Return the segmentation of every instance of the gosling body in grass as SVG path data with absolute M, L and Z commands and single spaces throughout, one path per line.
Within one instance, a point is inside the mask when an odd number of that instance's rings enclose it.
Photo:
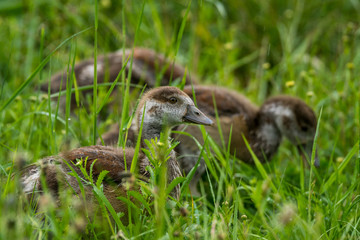
M 40 160 L 38 164 L 30 166 L 22 172 L 21 181 L 25 194 L 31 195 L 33 192 L 41 194 L 44 188 L 41 181 L 41 175 L 43 176 L 47 187 L 54 198 L 58 201 L 61 192 L 64 188 L 71 189 L 81 198 L 81 190 L 77 179 L 71 173 L 70 165 L 80 177 L 84 178 L 83 174 L 76 164 L 80 161 L 87 162 L 85 171 L 90 172 L 91 164 L 95 161 L 92 172 L 95 182 L 103 170 L 109 171 L 103 182 L 104 194 L 117 212 L 122 212 L 127 213 L 127 205 L 118 199 L 119 196 L 126 196 L 127 189 L 122 184 L 123 180 L 130 175 L 125 170 L 125 158 L 127 169 L 130 169 L 135 152 L 133 148 L 120 148 L 105 146 L 89 146 L 79 148 Z M 169 133 L 171 128 L 177 125 L 185 123 L 205 124 L 206 125 L 212 124 L 212 121 L 196 108 L 190 97 L 180 90 L 174 87 L 161 87 L 149 91 L 144 95 L 139 104 L 134 123 L 134 129 L 136 136 L 143 117 L 143 128 L 141 138 L 142 147 L 146 147 L 143 140 L 156 138 L 160 139 L 160 132 Z M 167 163 L 167 178 L 168 184 L 177 177 L 181 176 L 181 170 L 176 160 L 174 151 L 171 151 Z M 141 180 L 150 177 L 146 167 L 151 165 L 149 160 L 143 152 L 139 152 L 137 163 L 138 175 Z M 86 196 L 90 202 L 90 206 L 96 206 L 96 200 L 94 199 L 92 187 L 84 183 Z M 178 198 L 180 193 L 180 189 L 177 185 L 172 192 L 173 197 Z
M 152 88 L 158 86 L 167 86 L 174 80 L 182 81 L 185 74 L 185 69 L 180 65 L 173 63 L 162 54 L 158 53 L 153 50 L 145 48 L 135 48 L 134 51 L 131 75 L 131 84 L 140 84 L 140 86 L 147 86 L 147 88 Z M 97 82 L 102 83 L 107 82 L 112 83 L 117 77 L 126 61 L 132 54 L 132 49 L 126 49 L 125 51 L 121 50 L 104 55 L 98 56 L 97 63 Z M 90 85 L 94 84 L 94 59 L 88 59 L 75 64 L 73 71 L 75 75 L 78 87 Z M 51 78 L 50 87 L 51 93 L 56 93 L 61 90 L 65 90 L 67 85 L 68 71 L 64 70 L 57 73 Z M 185 80 L 186 85 L 197 82 L 194 78 L 190 78 L 190 74 L 187 74 Z M 130 70 L 130 58 L 125 67 L 126 78 Z M 41 91 L 48 92 L 48 83 L 46 83 L 41 86 Z M 61 107 L 65 109 L 65 95 L 60 103 Z M 92 94 L 93 90 L 81 91 L 85 94 L 89 93 Z M 72 98 L 72 107 L 76 106 L 75 98 Z M 118 91 L 113 91 L 113 95 L 118 93 Z M 69 74 L 72 71 L 70 67 Z M 121 77 L 118 82 L 121 83 Z M 125 62 L 122 61 L 124 57 Z
M 297 147 L 305 163 L 311 159 L 312 148 L 317 124 L 316 116 L 313 110 L 304 102 L 301 99 L 290 96 L 276 96 L 268 98 L 259 108 L 252 103 L 244 96 L 234 91 L 228 89 L 215 86 L 194 86 L 196 101 L 198 108 L 206 114 L 216 123 L 216 118 L 214 98 L 226 149 L 230 146 L 230 152 L 242 161 L 249 163 L 255 163 L 244 141 L 243 136 L 246 138 L 252 150 L 258 159 L 262 162 L 270 161 L 273 156 L 277 151 L 284 135 L 291 143 Z M 200 151 L 193 139 L 185 135 L 179 135 L 174 137 L 181 142 L 176 150 L 179 154 L 179 162 L 183 170 L 188 173 L 197 162 Z M 203 137 L 199 128 L 195 126 L 180 126 L 177 130 L 183 130 L 191 134 L 201 143 L 203 143 Z M 218 129 L 213 127 L 205 127 L 206 130 L 218 146 L 223 145 Z M 198 168 L 196 173 L 190 186 L 195 193 L 198 180 L 205 170 L 205 164 L 203 161 Z M 191 87 L 186 86 L 184 90 L 191 98 L 193 95 Z M 319 167 L 319 160 L 316 154 L 314 165 Z
M 289 96 L 277 96 L 268 98 L 260 108 L 255 105 L 244 96 L 234 91 L 228 89 L 215 86 L 202 86 L 198 85 L 193 87 L 198 108 L 216 122 L 216 118 L 215 107 L 213 99 L 215 100 L 224 142 L 226 148 L 230 147 L 231 153 L 241 160 L 248 163 L 253 163 L 254 161 L 243 140 L 243 136 L 246 138 L 253 152 L 261 162 L 269 161 L 276 152 L 281 142 L 283 136 L 289 139 L 298 149 L 303 159 L 310 159 L 317 122 L 315 114 L 311 108 L 304 102 L 297 98 Z M 193 168 L 197 161 L 200 153 L 200 149 L 191 137 L 181 134 L 172 136 L 181 142 L 176 149 L 179 155 L 178 159 L 182 169 L 187 173 Z M 203 137 L 200 129 L 196 126 L 179 126 L 177 130 L 188 132 L 203 145 Z M 118 125 L 113 125 L 111 130 L 103 135 L 103 139 L 106 144 L 116 144 L 118 137 Z M 202 161 L 197 169 L 190 186 L 193 193 L 197 193 L 196 187 L 199 179 L 205 170 L 205 163 Z M 222 146 L 223 144 L 217 127 L 204 127 L 217 145 Z M 193 94 L 191 86 L 186 86 L 184 92 L 192 98 Z M 314 165 L 319 167 L 319 161 L 316 156 Z M 231 130 L 231 142 L 229 140 Z

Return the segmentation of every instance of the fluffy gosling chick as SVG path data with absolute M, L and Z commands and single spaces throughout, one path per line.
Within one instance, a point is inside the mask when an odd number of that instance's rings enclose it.
M 125 162 L 128 170 L 130 168 L 134 154 L 134 148 L 121 148 L 102 146 L 90 146 L 79 148 L 53 156 L 47 157 L 38 161 L 39 164 L 30 166 L 23 171 L 21 175 L 21 181 L 24 193 L 30 195 L 34 192 L 41 194 L 43 189 L 40 176 L 44 176 L 47 187 L 54 198 L 59 203 L 59 197 L 63 189 L 72 189 L 76 195 L 81 196 L 81 191 L 77 179 L 71 174 L 71 170 L 68 165 L 72 166 L 78 175 L 84 179 L 84 175 L 76 165 L 80 161 L 87 162 L 86 170 L 89 174 L 91 165 L 95 161 L 92 174 L 95 182 L 103 169 L 109 171 L 106 178 L 103 182 L 104 193 L 114 208 L 118 212 L 124 212 L 127 216 L 127 205 L 116 198 L 119 196 L 126 196 L 127 188 L 122 185 L 122 181 L 130 175 L 125 170 Z M 187 123 L 210 125 L 212 121 L 196 108 L 190 97 L 180 90 L 174 87 L 160 87 L 149 91 L 143 96 L 137 109 L 134 130 L 137 134 L 143 117 L 143 129 L 141 137 L 142 143 L 142 147 L 145 147 L 144 140 L 148 140 L 156 138 L 160 139 L 160 132 L 170 133 L 171 128 L 180 124 Z M 177 177 L 181 176 L 181 171 L 175 156 L 175 152 L 171 151 L 167 164 L 167 178 L 168 184 Z M 145 167 L 152 165 L 144 153 L 140 152 L 138 158 L 138 174 L 140 179 L 145 179 L 150 176 Z M 89 200 L 91 209 L 96 205 L 96 200 L 94 199 L 92 187 L 85 183 L 86 200 Z M 180 189 L 177 185 L 172 192 L 173 198 L 178 198 L 180 193 Z
M 148 89 L 158 86 L 166 86 L 175 80 L 182 80 L 185 74 L 185 69 L 180 65 L 173 63 L 163 55 L 154 51 L 154 50 L 143 48 L 134 48 L 133 60 L 131 78 L 131 84 L 137 84 L 146 85 Z M 97 61 L 97 79 L 98 83 L 111 82 L 115 81 L 125 62 L 123 62 L 123 55 L 125 60 L 126 61 L 132 54 L 132 49 L 126 49 L 124 54 L 122 49 L 105 55 L 99 55 Z M 88 59 L 75 64 L 73 71 L 75 75 L 78 87 L 92 85 L 94 81 L 94 59 Z M 51 93 L 56 93 L 66 89 L 68 74 L 68 70 L 64 70 L 57 73 L 51 78 L 50 87 Z M 186 74 L 185 85 L 187 85 L 196 82 L 195 78 L 190 78 L 190 74 Z M 60 108 L 66 109 L 65 97 L 62 97 L 60 103 Z M 48 92 L 48 83 L 41 85 L 41 91 Z M 126 77 L 130 69 L 130 59 L 125 68 Z M 74 96 L 72 99 L 72 108 L 76 107 L 76 102 Z M 92 90 L 82 91 L 85 94 L 92 94 Z M 118 91 L 113 91 L 113 95 L 118 93 Z M 69 73 L 71 73 L 71 69 L 70 67 Z
M 215 101 L 223 136 L 225 147 L 228 147 L 230 132 L 232 131 L 230 145 L 231 153 L 241 160 L 249 163 L 253 163 L 253 159 L 244 142 L 243 136 L 246 138 L 251 148 L 259 160 L 262 162 L 270 161 L 272 157 L 276 152 L 281 142 L 283 136 L 290 140 L 298 149 L 305 163 L 311 158 L 312 149 L 317 123 L 316 115 L 312 109 L 304 102 L 297 98 L 289 96 L 277 96 L 268 98 L 260 108 L 251 103 L 246 97 L 234 91 L 228 89 L 215 86 L 199 86 L 194 86 L 196 101 L 200 110 L 209 116 L 214 121 L 216 121 L 214 99 Z M 176 149 L 180 156 L 179 163 L 186 173 L 190 171 L 195 164 L 198 158 L 199 150 L 194 141 L 185 135 L 179 135 L 174 137 L 181 142 Z M 203 142 L 203 138 L 199 128 L 195 126 L 181 126 L 179 130 L 183 129 L 185 131 L 192 134 L 198 141 Z M 193 192 L 197 192 L 196 187 L 198 180 L 205 170 L 205 163 L 201 163 L 196 173 L 190 186 Z M 211 127 L 205 127 L 208 133 L 219 146 L 222 146 L 221 138 L 217 128 Z M 192 97 L 192 87 L 186 86 L 184 90 L 188 95 Z M 319 167 L 319 160 L 316 155 L 314 165 Z

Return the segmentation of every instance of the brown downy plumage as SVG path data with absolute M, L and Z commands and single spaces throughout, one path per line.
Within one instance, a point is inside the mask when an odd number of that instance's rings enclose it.
M 253 160 L 243 141 L 242 135 L 245 136 L 257 157 L 263 162 L 269 160 L 277 150 L 281 140 L 282 136 L 286 136 L 293 144 L 297 146 L 303 158 L 309 157 L 312 149 L 312 145 L 316 124 L 316 116 L 309 106 L 299 99 L 288 96 L 282 96 L 270 98 L 265 102 L 261 108 L 254 105 L 245 97 L 235 92 L 224 88 L 200 86 L 194 86 L 199 109 L 210 115 L 215 121 L 215 111 L 213 103 L 213 93 L 216 102 L 225 144 L 228 143 L 230 132 L 230 126 L 233 126 L 233 130 L 230 148 L 233 154 L 243 161 L 251 163 Z M 174 136 L 182 142 L 176 149 L 180 156 L 179 161 L 185 172 L 189 172 L 198 158 L 199 149 L 192 139 L 185 136 Z M 118 137 L 118 125 L 114 124 L 109 131 L 102 136 L 106 145 L 116 144 Z M 197 126 L 190 126 L 184 130 L 190 133 L 202 143 L 202 136 Z M 206 129 L 218 145 L 222 145 L 217 128 L 211 128 L 207 127 Z M 194 192 L 197 180 L 204 171 L 205 167 L 203 162 L 198 169 L 191 185 Z M 154 52 L 150 50 L 137 51 L 135 48 L 136 55 L 138 59 L 149 59 L 145 63 L 149 62 L 153 57 L 149 58 L 147 51 Z M 121 55 L 114 54 L 111 61 L 108 63 L 109 68 L 121 68 L 115 61 L 121 61 Z M 146 72 L 151 76 L 155 76 L 158 68 L 151 69 L 155 65 L 139 63 L 138 66 L 146 66 L 151 68 Z M 129 145 L 133 144 L 136 135 L 133 129 L 130 129 L 129 138 Z M 187 86 L 184 91 L 192 98 L 192 92 L 191 87 Z M 78 66 L 89 66 L 93 61 L 78 63 Z M 174 71 L 174 78 L 176 78 L 175 72 L 179 72 L 181 77 L 184 71 L 179 65 L 178 67 L 179 71 Z M 139 83 L 138 79 L 132 78 L 132 83 Z M 319 165 L 319 161 L 316 157 L 315 165 Z M 155 53 L 151 56 L 158 56 Z M 100 74 L 99 79 L 103 79 Z M 190 82 L 188 78 L 186 83 Z M 163 84 L 167 84 L 164 80 Z
M 121 148 L 102 146 L 91 146 L 78 148 L 55 156 L 48 157 L 38 161 L 39 164 L 28 167 L 21 173 L 21 181 L 24 193 L 30 195 L 34 192 L 38 192 L 42 193 L 43 187 L 41 183 L 41 175 L 43 175 L 48 189 L 58 202 L 59 196 L 64 188 L 73 190 L 77 195 L 82 196 L 77 179 L 70 174 L 71 171 L 68 165 L 72 166 L 80 177 L 84 177 L 80 170 L 76 165 L 80 161 L 87 162 L 86 169 L 89 174 L 91 164 L 96 160 L 93 166 L 93 174 L 95 182 L 102 170 L 110 171 L 103 182 L 104 193 L 117 212 L 124 212 L 126 220 L 127 207 L 126 204 L 116 198 L 119 196 L 126 196 L 127 188 L 121 183 L 130 175 L 125 170 L 125 158 L 127 169 L 131 169 L 130 168 L 134 154 L 134 148 Z M 190 97 L 175 87 L 161 87 L 149 91 L 143 97 L 139 104 L 137 111 L 133 129 L 136 137 L 142 120 L 142 116 L 144 115 L 142 136 L 142 147 L 146 147 L 144 143 L 145 139 L 160 139 L 160 132 L 169 133 L 171 128 L 182 123 L 192 123 L 209 125 L 213 122 L 196 108 Z M 170 157 L 167 161 L 167 178 L 169 183 L 177 177 L 181 176 L 181 172 L 178 164 L 176 160 L 174 151 L 171 151 Z M 140 152 L 138 158 L 138 174 L 140 179 L 145 179 L 150 175 L 145 168 L 150 165 L 149 160 L 144 153 Z M 90 202 L 90 206 L 96 206 L 96 204 L 91 187 L 85 184 L 86 196 Z M 172 193 L 173 198 L 178 198 L 180 193 L 179 186 L 176 186 Z
M 182 81 L 185 74 L 185 69 L 180 65 L 170 62 L 165 56 L 150 49 L 142 48 L 135 48 L 134 51 L 131 78 L 131 83 L 145 85 L 149 88 L 152 88 L 158 86 L 166 86 L 176 80 Z M 132 49 L 126 49 L 124 55 L 122 50 L 107 54 L 98 56 L 97 63 L 97 79 L 98 83 L 108 82 L 112 82 L 115 80 L 123 66 L 123 54 L 125 61 L 132 55 Z M 74 72 L 78 87 L 92 85 L 94 81 L 94 59 L 88 59 L 74 65 Z M 57 73 L 51 78 L 50 87 L 51 93 L 55 93 L 66 89 L 67 79 L 68 75 L 66 70 Z M 187 85 L 192 83 L 195 84 L 196 80 L 187 73 L 185 84 Z M 41 86 L 41 91 L 48 92 L 48 83 L 46 83 Z M 125 68 L 126 77 L 130 69 L 130 58 Z M 61 98 L 60 108 L 65 108 L 65 96 Z M 83 94 L 92 94 L 93 90 L 82 91 Z M 75 98 L 72 98 L 72 107 L 76 106 Z M 115 90 L 112 94 L 116 94 L 119 92 Z M 71 69 L 70 67 L 69 73 L 71 73 Z M 115 97 L 115 99 L 121 99 L 116 97 Z
M 232 129 L 230 148 L 232 154 L 241 160 L 249 163 L 253 163 L 253 159 L 244 142 L 243 136 L 246 138 L 252 150 L 261 162 L 269 161 L 276 152 L 283 136 L 287 137 L 298 149 L 304 160 L 310 158 L 312 150 L 312 146 L 316 129 L 317 119 L 312 109 L 300 99 L 289 96 L 278 96 L 267 99 L 263 105 L 259 108 L 250 102 L 246 97 L 228 89 L 215 86 L 202 86 L 196 85 L 194 88 L 198 108 L 206 114 L 216 123 L 215 109 L 213 99 L 215 99 L 218 114 L 223 135 L 224 142 L 226 147 L 229 142 L 230 130 Z M 189 137 L 185 135 L 174 135 L 173 137 L 181 142 L 176 149 L 179 154 L 178 160 L 183 170 L 187 173 L 192 169 L 196 162 L 200 151 L 195 142 Z M 201 143 L 203 143 L 203 139 L 200 129 L 196 126 L 179 126 L 176 130 L 183 130 L 189 133 L 193 136 Z M 193 193 L 197 193 L 196 186 L 199 179 L 205 170 L 205 164 L 203 161 L 199 166 L 190 186 Z M 106 144 L 116 144 L 118 128 L 114 125 L 111 131 L 102 136 Z M 217 128 L 213 127 L 205 127 L 206 130 L 216 143 L 222 147 L 221 139 Z M 183 91 L 191 97 L 193 96 L 191 86 L 187 86 Z M 315 166 L 319 166 L 319 161 L 316 157 L 315 162 Z
M 215 100 L 226 149 L 228 147 L 230 132 L 232 128 L 230 147 L 230 151 L 239 159 L 248 163 L 253 163 L 253 159 L 244 142 L 243 136 L 246 138 L 252 150 L 261 162 L 270 161 L 272 157 L 276 152 L 284 135 L 288 140 L 297 147 L 305 163 L 311 158 L 312 149 L 317 123 L 316 115 L 310 107 L 300 99 L 289 96 L 279 96 L 271 97 L 264 102 L 260 108 L 252 104 L 246 97 L 228 89 L 211 86 L 194 86 L 196 101 L 199 109 L 209 116 L 216 123 L 215 111 L 213 97 Z M 183 157 L 179 158 L 179 162 L 182 168 L 185 172 L 189 172 L 196 162 L 198 158 L 199 151 L 192 139 L 184 135 L 180 135 L 175 138 L 181 142 L 176 149 Z M 182 126 L 179 130 L 184 129 L 202 143 L 202 135 L 199 128 L 194 126 Z M 204 127 L 209 134 L 219 146 L 223 145 L 217 128 L 211 127 Z M 193 192 L 196 192 L 196 185 L 198 180 L 205 170 L 205 165 L 203 162 L 197 170 L 191 185 Z M 192 91 L 191 87 L 185 87 L 184 91 L 190 96 L 192 96 Z M 319 160 L 316 155 L 314 166 L 319 166 Z

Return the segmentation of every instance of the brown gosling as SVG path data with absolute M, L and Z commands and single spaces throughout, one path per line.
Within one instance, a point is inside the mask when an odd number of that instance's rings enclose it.
M 178 80 L 182 80 L 185 74 L 185 70 L 181 65 L 173 63 L 163 55 L 147 48 L 134 48 L 133 62 L 131 76 L 131 84 L 139 84 L 151 88 L 159 86 L 166 86 L 170 85 L 171 81 Z M 124 54 L 122 49 L 105 55 L 98 56 L 97 63 L 97 79 L 98 83 L 102 83 L 107 82 L 112 83 L 117 77 L 123 66 L 123 55 L 125 60 L 126 61 L 132 54 L 132 49 L 126 49 Z M 75 64 L 73 71 L 75 75 L 78 87 L 92 85 L 94 81 L 94 59 L 88 59 Z M 64 70 L 57 73 L 51 78 L 50 87 L 51 93 L 56 93 L 66 89 L 68 74 L 68 70 Z M 185 85 L 194 84 L 196 83 L 196 79 L 188 74 L 186 74 Z M 48 92 L 48 83 L 46 83 L 41 86 L 41 91 Z M 61 97 L 60 108 L 65 109 L 65 97 Z M 130 59 L 125 68 L 126 77 L 130 69 Z M 72 99 L 72 108 L 76 107 L 76 102 L 74 96 Z M 84 94 L 92 94 L 92 90 L 83 91 Z M 118 93 L 118 91 L 113 91 L 113 95 Z M 70 67 L 69 73 L 71 73 L 71 69 Z M 115 99 L 119 99 L 118 97 L 114 97 Z
M 103 190 L 105 195 L 116 211 L 125 213 L 126 217 L 128 209 L 126 204 L 118 199 L 119 196 L 126 196 L 127 189 L 122 183 L 125 177 L 130 175 L 125 170 L 125 158 L 128 170 L 130 168 L 134 154 L 134 148 L 121 148 L 105 146 L 89 146 L 79 148 L 53 156 L 47 157 L 38 161 L 38 164 L 30 166 L 23 171 L 21 175 L 21 181 L 23 192 L 29 196 L 34 193 L 41 195 L 44 189 L 41 183 L 41 176 L 44 176 L 47 188 L 58 204 L 60 204 L 60 194 L 63 189 L 71 189 L 81 198 L 81 191 L 77 179 L 71 174 L 71 170 L 68 165 L 72 166 L 79 176 L 83 178 L 84 176 L 76 165 L 80 161 L 87 161 L 86 170 L 89 174 L 91 164 L 95 161 L 93 168 L 93 176 L 95 182 L 103 170 L 109 171 L 103 182 Z M 160 87 L 149 91 L 142 97 L 137 110 L 134 124 L 135 134 L 137 135 L 143 117 L 143 128 L 141 137 L 142 147 L 146 147 L 143 141 L 157 138 L 160 139 L 160 132 L 170 133 L 171 128 L 180 124 L 189 123 L 211 125 L 212 121 L 196 108 L 190 97 L 180 90 L 174 87 Z M 174 179 L 182 175 L 178 162 L 176 161 L 175 152 L 171 151 L 167 164 L 167 182 L 169 183 Z M 139 152 L 137 166 L 139 178 L 149 178 L 149 173 L 146 168 L 152 164 L 143 152 Z M 90 202 L 90 209 L 97 205 L 91 186 L 84 184 L 87 202 Z M 171 194 L 177 200 L 180 194 L 180 188 L 178 184 L 173 190 Z

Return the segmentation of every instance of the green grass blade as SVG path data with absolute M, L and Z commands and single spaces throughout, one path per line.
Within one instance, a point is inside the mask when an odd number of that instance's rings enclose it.
M 134 154 L 131 165 L 130 170 L 131 173 L 135 173 L 135 172 L 137 168 L 138 156 L 140 149 L 142 136 L 143 124 L 145 114 L 142 115 L 142 116 L 140 128 L 138 134 L 137 141 L 135 149 Z M 143 110 L 145 113 L 146 104 L 145 102 Z
M 182 185 L 180 191 L 181 195 L 181 197 L 183 193 L 185 188 L 187 188 L 191 180 L 195 174 L 196 171 L 199 165 L 203 155 L 205 149 L 204 146 L 202 146 L 198 159 L 195 165 L 194 166 L 187 175 L 186 178 L 186 179 Z M 206 138 L 204 142 L 204 145 L 208 143 Z
M 116 212 L 109 201 L 108 200 L 104 194 L 99 188 L 94 185 L 93 188 L 94 193 L 95 193 L 100 200 L 106 207 L 110 214 L 113 218 L 115 222 L 119 228 L 120 229 L 121 229 L 126 235 L 127 231 L 125 227 L 118 217 Z
M 256 166 L 256 167 L 260 173 L 264 180 L 268 180 L 273 191 L 276 192 L 277 192 L 277 190 L 274 184 L 271 179 L 268 175 L 262 164 L 258 158 L 252 150 L 247 140 L 243 134 L 242 136 L 246 146 L 250 153 L 253 159 Z
M 65 130 L 66 132 L 66 136 L 68 133 L 68 131 L 71 106 L 71 91 L 73 83 L 74 67 L 75 63 L 76 51 L 76 44 L 75 42 L 75 46 L 71 45 L 71 50 L 72 48 L 73 57 L 72 62 L 71 59 L 71 54 L 69 54 L 69 62 L 67 72 L 67 77 L 66 82 L 67 80 L 66 89 L 66 114 L 65 118 L 66 122 Z M 70 61 L 71 61 L 71 72 L 69 72 L 70 70 Z
M 106 95 L 102 103 L 98 109 L 97 110 L 97 114 L 99 114 L 102 109 L 107 102 L 107 101 L 110 96 L 110 95 L 112 92 L 117 83 L 123 72 L 126 68 L 127 64 L 129 60 L 129 58 L 128 58 L 125 63 L 124 63 L 122 68 L 118 74 L 114 82 L 110 84 L 112 85 L 111 86 Z
M 102 173 L 100 173 L 96 182 L 96 185 L 99 189 L 101 185 L 101 184 L 103 181 L 105 177 L 109 172 L 110 171 L 104 170 L 102 171 L 100 172 Z
M 135 191 L 128 191 L 129 195 L 132 197 L 133 197 L 140 202 L 141 202 L 141 203 L 146 209 L 151 216 L 153 215 L 151 208 L 149 204 L 139 192 Z
M 167 186 L 166 191 L 166 195 L 169 195 L 174 188 L 179 184 L 184 183 L 182 182 L 186 181 L 187 178 L 183 177 L 178 177 L 176 178 Z
M 129 103 L 129 97 L 131 78 L 132 74 L 132 70 L 134 54 L 134 49 L 132 49 L 130 64 L 128 72 L 128 75 L 126 83 L 126 87 L 125 92 L 123 97 L 122 112 L 120 125 L 120 129 L 123 129 L 125 123 L 125 119 L 126 119 L 128 115 Z M 138 23 L 136 29 L 134 40 L 134 46 L 135 48 L 136 44 L 142 21 L 144 10 L 145 5 L 145 1 L 143 1 L 142 7 L 138 21 Z M 119 140 L 119 146 L 121 146 L 125 147 L 125 141 L 123 141 L 122 132 L 123 131 L 120 131 Z
M 95 0 L 95 10 L 94 29 L 94 71 L 93 86 L 94 84 L 93 91 L 93 137 L 92 141 L 93 145 L 95 145 L 97 140 L 97 52 L 98 26 L 98 0 Z
M 175 65 L 175 60 L 179 50 L 180 46 L 184 31 L 186 25 L 187 17 L 189 13 L 192 1 L 190 0 L 188 4 L 187 8 L 181 23 L 179 31 L 177 36 L 176 45 L 175 54 L 172 66 L 173 66 Z M 173 74 L 174 68 L 172 67 L 171 69 L 171 73 L 169 81 L 169 83 L 170 85 L 173 79 Z
M 322 113 L 322 109 L 324 108 L 321 108 L 317 123 L 316 131 L 315 133 L 314 140 L 312 148 L 312 152 L 310 164 L 309 184 L 308 195 L 308 222 L 312 221 L 311 220 L 311 201 L 312 191 L 311 189 L 313 185 L 312 184 L 312 176 L 314 169 L 314 164 L 316 153 L 316 145 L 318 137 L 319 128 L 321 120 Z

